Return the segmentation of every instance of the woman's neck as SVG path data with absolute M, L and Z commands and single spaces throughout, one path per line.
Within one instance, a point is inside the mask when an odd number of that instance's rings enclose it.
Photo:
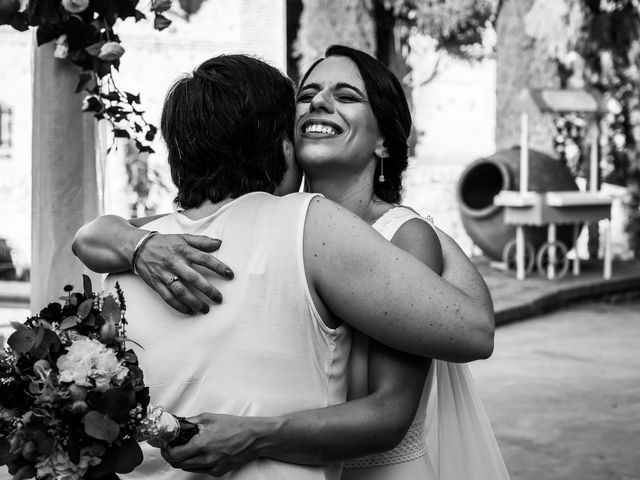
M 346 177 L 327 177 L 317 178 L 307 177 L 309 191 L 322 194 L 327 198 L 335 202 L 354 213 L 368 223 L 372 223 L 384 213 L 388 208 L 388 204 L 377 198 L 373 191 L 373 183 L 371 178 L 365 178 L 365 176 L 355 177 L 344 176 Z

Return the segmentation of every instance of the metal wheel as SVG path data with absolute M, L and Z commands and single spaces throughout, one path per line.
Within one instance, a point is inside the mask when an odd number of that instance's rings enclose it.
M 508 241 L 503 250 L 502 260 L 508 271 L 516 271 L 516 240 L 515 238 Z M 535 252 L 533 247 L 529 241 L 525 241 L 525 271 L 527 274 L 532 271 L 535 260 Z
M 569 266 L 569 260 L 567 256 L 568 249 L 564 243 L 559 241 L 556 241 L 551 243 L 545 242 L 540 248 L 536 258 L 536 262 L 538 271 L 541 276 L 547 277 L 548 268 L 552 262 L 555 269 L 554 278 L 561 278 L 567 273 Z

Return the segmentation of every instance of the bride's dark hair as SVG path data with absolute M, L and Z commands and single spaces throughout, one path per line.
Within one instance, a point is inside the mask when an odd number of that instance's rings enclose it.
M 389 156 L 384 162 L 384 182 L 379 182 L 380 170 L 380 161 L 378 163 L 374 177 L 374 193 L 381 199 L 390 203 L 399 203 L 401 199 L 402 175 L 408 164 L 408 138 L 411 132 L 412 122 L 410 110 L 401 83 L 393 73 L 380 61 L 362 51 L 341 45 L 332 45 L 325 51 L 325 57 L 336 56 L 347 57 L 355 63 L 362 77 L 372 111 L 376 119 Z M 309 68 L 299 82 L 303 85 L 310 73 L 324 59 L 320 59 Z
M 294 90 L 292 82 L 277 69 L 258 59 L 244 55 L 220 55 L 204 62 L 190 74 L 179 79 L 170 90 L 164 102 L 160 126 L 168 149 L 168 159 L 173 181 L 179 190 L 174 203 L 185 209 L 196 207 L 207 199 L 215 203 L 229 197 L 234 198 L 253 191 L 263 191 L 272 193 L 285 174 L 287 167 L 282 144 L 284 137 L 292 138 L 295 115 Z

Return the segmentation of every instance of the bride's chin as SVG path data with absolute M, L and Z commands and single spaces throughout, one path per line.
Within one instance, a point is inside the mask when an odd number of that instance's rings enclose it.
M 336 158 L 340 156 L 340 152 L 336 152 L 336 150 L 331 148 L 327 148 L 323 146 L 314 145 L 312 146 L 301 146 L 296 152 L 296 157 L 299 165 L 304 169 L 309 166 L 324 164 L 335 161 Z

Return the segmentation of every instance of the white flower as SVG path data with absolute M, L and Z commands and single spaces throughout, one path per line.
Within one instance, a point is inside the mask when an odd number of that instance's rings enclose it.
M 72 13 L 80 13 L 87 9 L 89 5 L 89 0 L 62 0 L 62 6 L 68 11 Z
M 56 47 L 54 53 L 54 57 L 57 58 L 63 59 L 68 56 L 69 46 L 67 42 L 67 35 L 63 33 L 56 41 Z
M 626 143 L 626 139 L 625 135 L 620 133 L 616 133 L 613 137 L 613 142 L 617 149 L 623 149 Z
M 81 337 L 72 343 L 67 352 L 58 359 L 57 364 L 60 371 L 60 382 L 73 383 L 81 386 L 90 387 L 94 384 L 97 391 L 105 391 L 112 386 L 120 385 L 129 371 L 116 357 L 115 352 L 97 340 Z
M 620 114 L 622 111 L 622 107 L 618 101 L 618 100 L 612 97 L 611 97 L 606 101 L 606 105 L 607 111 L 616 115 Z
M 125 51 L 123 47 L 117 42 L 108 42 L 101 46 L 98 56 L 101 60 L 108 61 L 113 61 L 119 59 L 123 55 Z
M 100 463 L 101 459 L 94 455 L 92 450 L 86 446 L 80 449 L 80 459 L 77 465 L 73 463 L 67 453 L 57 443 L 53 452 L 35 465 L 38 478 L 49 478 L 57 480 L 81 480 L 83 476 L 89 467 Z

